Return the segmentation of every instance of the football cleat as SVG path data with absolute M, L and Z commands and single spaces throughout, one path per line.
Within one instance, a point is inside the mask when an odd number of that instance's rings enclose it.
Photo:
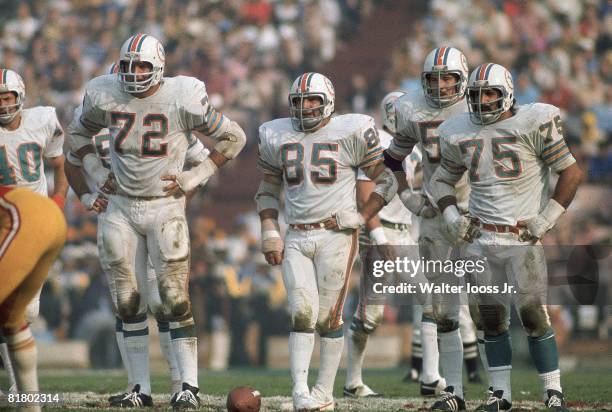
M 298 412 L 315 411 L 323 410 L 319 401 L 314 398 L 310 393 L 306 392 L 297 392 L 293 394 L 293 410 Z M 333 400 L 332 403 L 332 409 L 333 411 Z
M 182 390 L 174 395 L 171 400 L 171 406 L 175 409 L 199 409 L 200 405 L 200 400 L 198 396 L 199 389 L 188 384 L 185 381 L 182 385 Z
M 548 398 L 545 402 L 546 407 L 552 410 L 565 412 L 570 410 L 565 406 L 564 396 L 561 392 L 552 389 L 548 389 L 547 392 Z
M 454 394 L 454 386 L 448 386 L 440 395 L 440 397 L 432 406 L 430 410 L 435 411 L 466 411 L 466 405 L 464 400 Z
M 127 392 L 123 392 L 125 393 L 115 394 L 117 395 L 112 395 L 108 398 L 108 402 L 112 404 L 112 403 L 124 398 L 125 397 L 130 394 Z
M 316 410 L 323 411 L 333 411 L 335 406 L 333 396 L 327 396 L 315 385 L 311 391 L 311 396 L 318 404 L 318 409 Z
M 138 407 L 149 407 L 153 406 L 152 396 L 140 393 L 140 385 L 138 384 L 133 388 L 131 393 L 126 394 L 123 398 L 116 400 L 110 404 L 113 407 L 127 408 Z
M 446 382 L 444 378 L 440 378 L 440 379 L 435 381 L 431 383 L 425 383 L 421 381 L 420 384 L 420 392 L 421 396 L 428 397 L 440 395 L 446 386 Z
M 511 403 L 506 399 L 503 398 L 503 390 L 498 390 L 493 392 L 493 393 L 485 403 L 478 406 L 475 410 L 478 411 L 511 411 L 512 407 Z
M 371 388 L 364 384 L 361 385 L 353 388 L 349 388 L 345 387 L 343 389 L 343 394 L 345 397 L 358 398 L 375 397 L 379 397 L 383 395 L 375 392 Z

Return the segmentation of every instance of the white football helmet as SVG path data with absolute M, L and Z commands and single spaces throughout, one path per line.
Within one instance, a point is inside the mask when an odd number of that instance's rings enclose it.
M 335 93 L 334 86 L 328 78 L 320 73 L 308 72 L 298 77 L 292 84 L 288 98 L 290 117 L 292 121 L 293 128 L 297 131 L 310 131 L 317 128 L 323 121 L 334 113 L 335 107 Z M 310 97 L 319 97 L 321 100 L 321 105 L 313 108 L 303 109 L 303 100 Z M 306 115 L 318 111 L 318 115 L 311 117 Z
M 504 112 L 511 109 L 515 103 L 513 80 L 509 71 L 504 67 L 500 65 L 492 63 L 485 63 L 476 68 L 471 74 L 469 78 L 467 95 L 469 112 L 472 122 L 483 125 L 496 122 Z M 481 100 L 483 91 L 493 89 L 500 91 L 501 95 L 498 99 L 484 103 Z M 492 108 L 493 104 L 498 107 Z
M 165 53 L 161 42 L 151 35 L 139 33 L 129 38 L 123 45 L 120 51 L 119 66 L 119 80 L 125 92 L 130 93 L 141 93 L 148 90 L 162 80 L 165 61 Z M 139 76 L 145 76 L 145 79 L 138 81 L 134 73 L 133 66 L 133 62 L 146 62 L 152 65 L 151 71 L 146 73 L 140 73 Z
M 21 76 L 14 71 L 9 69 L 0 69 L 0 93 L 9 92 L 13 92 L 16 96 L 16 103 L 12 105 L 2 106 L 0 108 L 0 124 L 9 124 L 22 110 L 25 99 L 25 86 Z
M 383 128 L 394 134 L 396 133 L 396 116 L 395 101 L 406 93 L 403 91 L 395 91 L 389 93 L 382 99 L 381 104 L 381 116 Z
M 438 108 L 447 107 L 459 101 L 464 97 L 467 84 L 468 74 L 468 69 L 466 57 L 462 52 L 455 48 L 451 47 L 441 47 L 433 50 L 428 54 L 425 60 L 421 77 L 422 86 L 427 103 L 433 107 Z M 457 82 L 449 87 L 455 87 L 455 93 L 448 96 L 442 96 L 440 86 L 440 77 L 448 73 L 458 76 Z M 431 87 L 429 80 L 431 76 L 438 77 L 437 87 Z

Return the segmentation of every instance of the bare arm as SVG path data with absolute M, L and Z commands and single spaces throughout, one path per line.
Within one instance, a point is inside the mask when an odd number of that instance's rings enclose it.
M 553 199 L 566 209 L 572 201 L 577 191 L 578 187 L 584 179 L 584 175 L 577 163 L 574 163 L 559 173 L 559 178 L 556 184 L 552 199 Z
M 282 184 L 282 179 L 279 175 L 265 174 L 255 197 L 260 218 L 262 237 L 262 250 L 268 263 L 272 265 L 278 265 L 282 263 L 284 252 L 284 245 L 280 233 L 280 228 L 278 222 L 278 207 Z
M 56 157 L 48 158 L 49 163 L 54 170 L 54 189 L 52 197 L 59 196 L 65 198 L 67 193 L 68 188 L 68 184 L 64 170 L 65 159 L 64 154 Z

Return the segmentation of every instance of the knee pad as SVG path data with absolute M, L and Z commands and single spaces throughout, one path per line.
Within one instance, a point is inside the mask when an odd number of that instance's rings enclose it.
M 155 232 L 157 240 L 161 260 L 168 263 L 188 260 L 189 254 L 189 237 L 186 219 L 181 215 L 169 216 L 167 217 L 162 214 L 158 217 L 160 223 Z
M 532 302 L 530 303 L 523 304 L 518 307 L 519 315 L 524 329 L 528 336 L 533 337 L 539 337 L 545 334 L 550 327 L 551 326 L 546 307 L 538 302 Z
M 310 333 L 314 332 L 317 319 L 317 313 L 315 309 L 313 296 L 305 289 L 295 289 L 288 295 L 290 307 L 291 317 L 291 330 L 294 332 L 303 332 Z
M 363 329 L 366 333 L 371 333 L 381 324 L 383 320 L 384 310 L 384 305 L 361 305 L 361 302 L 358 307 L 358 311 L 355 315 L 353 322 L 358 322 L 362 325 Z
M 187 285 L 189 267 L 189 263 L 187 259 L 184 260 L 169 262 L 165 265 L 159 276 L 158 290 L 164 314 L 171 319 L 178 319 L 191 314 Z
M 453 331 L 459 328 L 459 324 L 458 311 L 459 307 L 452 307 L 438 304 L 434 304 L 433 307 L 434 317 L 436 321 L 437 327 L 438 332 L 444 333 Z
M 509 315 L 508 308 L 503 305 L 480 305 L 479 307 L 482 326 L 486 335 L 497 336 L 507 331 L 509 327 Z
M 130 320 L 138 316 L 140 311 L 141 295 L 136 289 L 132 288 L 131 289 L 118 292 L 117 297 L 117 309 L 119 317 L 123 320 Z

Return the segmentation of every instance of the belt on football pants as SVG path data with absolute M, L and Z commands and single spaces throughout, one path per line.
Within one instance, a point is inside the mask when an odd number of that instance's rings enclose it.
M 289 226 L 291 229 L 304 231 L 311 230 L 321 229 L 325 228 L 325 223 L 327 219 L 326 220 L 314 223 L 308 223 L 304 224 L 300 223 L 294 224 L 290 224 Z
M 381 219 L 380 221 L 382 226 L 388 228 L 402 231 L 411 229 L 410 228 L 410 224 L 400 223 L 395 223 Z
M 513 233 L 519 236 L 521 228 L 518 226 L 503 225 L 483 223 L 477 219 L 473 219 L 482 229 L 498 233 Z

